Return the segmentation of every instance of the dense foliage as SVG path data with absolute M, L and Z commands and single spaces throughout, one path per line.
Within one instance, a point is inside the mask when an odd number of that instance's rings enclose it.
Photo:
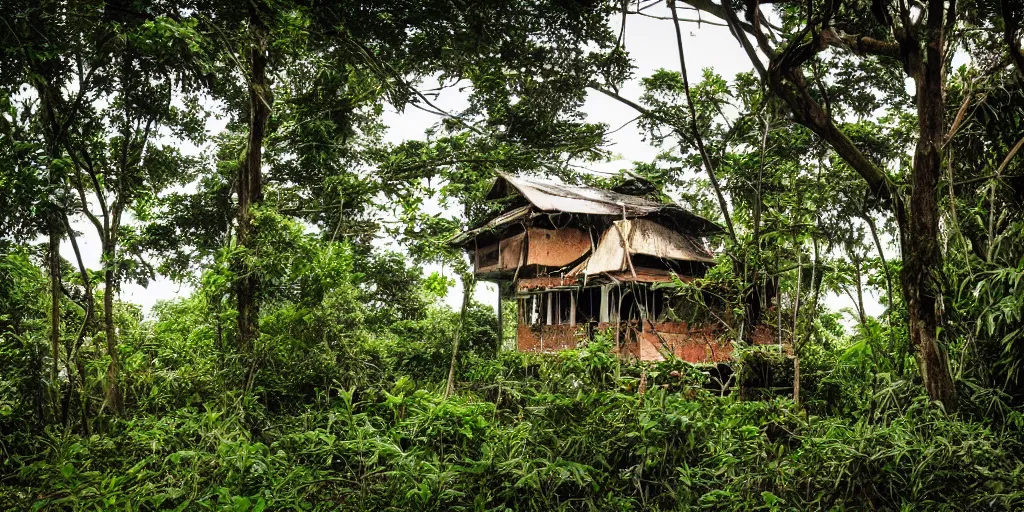
M 835 394 L 835 368 L 825 363 L 808 377 L 823 380 L 808 396 L 808 411 L 796 412 L 787 399 L 743 401 L 705 389 L 707 376 L 680 363 L 619 368 L 606 343 L 546 358 L 507 353 L 499 360 L 467 359 L 460 397 L 445 400 L 440 393 L 441 378 L 418 380 L 421 367 L 387 355 L 386 342 L 364 347 L 349 357 L 377 369 L 338 370 L 336 365 L 294 359 L 274 362 L 295 378 L 261 383 L 259 396 L 295 396 L 288 404 L 254 398 L 242 410 L 229 404 L 240 397 L 219 392 L 213 354 L 183 357 L 174 343 L 164 347 L 140 345 L 151 371 L 126 367 L 126 373 L 142 376 L 129 388 L 138 393 L 132 418 L 114 420 L 103 434 L 69 435 L 53 428 L 36 435 L 7 437 L 4 448 L 17 468 L 1 487 L 5 508 L 23 507 L 100 509 L 361 510 L 562 509 L 673 510 L 682 508 L 749 509 L 921 509 L 950 504 L 961 509 L 1014 509 L 1024 505 L 1021 429 L 1024 417 L 1014 411 L 999 426 L 983 419 L 952 418 L 920 396 L 911 384 L 878 376 L 844 397 Z M 158 334 L 190 316 L 187 303 L 163 309 L 160 320 L 143 329 Z M 319 385 L 304 393 L 296 387 L 312 381 Z M 641 378 L 649 384 L 646 393 L 636 393 Z
M 836 510 L 1024 510 L 1024 52 L 1024 8 L 1011 1 L 836 0 L 803 2 L 617 1 L 189 1 L 0 0 L 0 510 Z M 445 241 L 471 222 L 504 206 L 483 200 L 497 171 L 535 174 L 606 186 L 649 182 L 659 194 L 722 224 L 717 263 L 703 278 L 660 285 L 688 321 L 715 323 L 736 351 L 731 365 L 621 361 L 604 337 L 559 355 L 512 352 L 510 300 L 500 327 L 492 305 L 477 303 L 467 261 Z M 723 25 L 749 60 L 751 70 L 732 77 L 686 69 L 686 31 Z M 636 129 L 660 154 L 611 176 L 587 172 L 587 165 L 613 157 L 608 142 L 622 129 Z M 123 286 L 170 279 L 190 290 L 147 311 L 122 299 Z M 438 118 L 422 137 L 393 142 L 387 121 L 416 110 Z M 626 35 L 640 22 L 671 25 L 676 38 L 664 48 L 637 48 Z M 608 127 L 587 105 L 597 97 L 634 110 L 636 126 Z M 665 61 L 649 76 L 634 76 L 638 53 Z M 458 111 L 439 107 L 441 93 L 460 96 Z M 448 296 L 462 292 L 463 307 L 449 307 Z M 751 346 L 759 332 L 778 344 Z M 872 294 L 884 311 L 871 315 Z

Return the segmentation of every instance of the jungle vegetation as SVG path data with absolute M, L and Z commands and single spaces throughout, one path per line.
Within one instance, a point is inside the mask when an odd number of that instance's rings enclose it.
M 1018 510 L 1024 508 L 1024 56 L 1024 6 L 1014 0 L 393 0 L 383 1 L 261 0 L 0 0 L 0 510 Z M 605 338 L 559 355 L 518 354 L 491 305 L 476 303 L 465 257 L 445 241 L 490 208 L 483 197 L 498 170 L 604 185 L 637 177 L 726 228 L 712 243 L 719 255 L 714 271 L 670 291 L 686 298 L 712 293 L 728 307 L 721 328 L 737 346 L 733 379 L 684 362 L 642 363 L 619 360 Z M 636 111 L 634 125 L 660 153 L 612 177 L 587 173 L 588 164 L 611 159 L 610 126 L 590 121 L 582 108 L 590 95 L 606 96 Z M 750 62 L 750 71 L 731 76 L 686 67 L 687 33 L 708 24 L 726 26 Z M 629 26 L 642 17 L 675 26 L 675 45 L 654 49 L 664 66 L 648 76 L 637 76 Z M 118 293 L 125 285 L 159 278 L 188 284 L 190 293 L 156 305 L 148 316 Z M 418 140 L 388 141 L 385 111 L 436 114 L 438 123 Z M 791 349 L 750 347 L 751 332 L 764 325 Z M 449 112 L 435 103 L 437 89 L 462 91 L 467 108 Z M 87 237 L 103 247 L 99 265 L 88 265 L 80 248 Z M 446 305 L 456 274 L 466 298 L 461 308 Z M 865 303 L 870 293 L 881 297 L 883 313 L 871 316 Z M 829 296 L 848 297 L 849 310 L 830 309 Z M 643 85 L 638 97 L 622 92 L 631 79 Z M 207 120 L 219 116 L 226 125 L 211 133 Z M 449 274 L 424 271 L 441 263 Z

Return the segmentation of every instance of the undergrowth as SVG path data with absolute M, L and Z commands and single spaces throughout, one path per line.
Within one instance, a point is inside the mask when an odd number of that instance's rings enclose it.
M 104 425 L 103 432 L 86 435 L 49 427 L 36 436 L 15 435 L 5 438 L 0 508 L 43 510 L 594 510 L 829 510 L 1018 509 L 1024 506 L 1024 478 L 1019 413 L 1000 423 L 947 414 L 898 381 L 875 378 L 859 413 L 851 416 L 821 400 L 801 411 L 783 397 L 749 400 L 707 389 L 708 379 L 702 369 L 678 362 L 639 365 L 620 363 L 601 343 L 549 357 L 509 353 L 496 360 L 472 359 L 464 365 L 459 395 L 444 400 L 439 383 L 396 373 L 376 384 L 346 387 L 338 382 L 316 390 L 314 398 L 284 410 L 255 396 L 229 396 L 170 409 L 143 403 L 137 413 Z

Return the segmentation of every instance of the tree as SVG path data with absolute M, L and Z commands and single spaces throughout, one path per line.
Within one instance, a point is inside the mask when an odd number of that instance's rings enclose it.
M 23 112 L 33 120 L 32 134 L 42 151 L 49 197 L 44 205 L 45 229 L 49 235 L 48 265 L 51 278 L 51 339 L 53 363 L 52 374 L 56 376 L 59 340 L 58 305 L 61 293 L 59 242 L 65 235 L 71 239 L 88 296 L 92 293 L 69 218 L 82 213 L 96 230 L 102 249 L 105 336 L 110 359 L 108 403 L 116 412 L 122 409 L 113 301 L 121 283 L 126 278 L 146 278 L 148 273 L 138 247 L 129 244 L 138 257 L 133 264 L 121 254 L 121 242 L 137 238 L 123 222 L 126 212 L 133 211 L 140 224 L 145 222 L 149 202 L 168 185 L 188 182 L 192 163 L 171 145 L 156 142 L 160 137 L 172 134 L 189 141 L 196 141 L 202 129 L 196 114 L 198 105 L 192 93 L 196 78 L 190 65 L 191 33 L 152 12 L 135 11 L 123 6 L 82 3 L 45 2 L 41 5 L 23 5 L 8 33 L 19 43 L 16 55 L 19 73 L 11 75 L 9 83 L 32 88 L 24 93 L 36 106 Z M 44 21 L 52 19 L 64 20 L 58 24 Z
M 807 127 L 824 140 L 866 181 L 871 192 L 877 199 L 890 202 L 899 228 L 904 263 L 901 281 L 908 310 L 912 343 L 917 350 L 924 384 L 929 396 L 951 409 L 955 408 L 955 392 L 946 354 L 938 339 L 941 322 L 938 309 L 941 295 L 941 257 L 938 224 L 939 214 L 937 188 L 943 159 L 946 64 L 953 47 L 950 42 L 956 28 L 958 12 L 955 1 L 947 7 L 942 0 L 931 0 L 926 7 L 914 8 L 907 2 L 876 2 L 874 12 L 870 16 L 851 3 L 834 2 L 819 6 L 779 8 L 786 26 L 802 26 L 799 30 L 786 35 L 782 45 L 773 45 L 767 34 L 770 30 L 759 5 L 748 6 L 745 16 L 760 50 L 770 58 L 765 79 L 770 87 L 791 109 L 797 122 Z M 859 55 L 870 55 L 881 66 L 900 66 L 916 84 L 917 143 L 909 176 L 910 193 L 907 199 L 895 186 L 892 178 L 837 125 L 827 103 L 824 108 L 813 95 L 804 70 L 819 53 L 831 47 Z M 749 45 L 746 34 L 735 22 L 736 15 L 726 15 L 740 43 Z M 892 39 L 876 39 L 891 30 Z M 856 30 L 857 36 L 848 35 L 845 30 Z
M 614 4 L 571 5 L 545 0 L 484 5 L 477 2 L 254 2 L 240 10 L 235 3 L 198 2 L 176 16 L 198 20 L 204 38 L 217 48 L 210 60 L 232 64 L 214 69 L 220 76 L 210 93 L 226 102 L 233 119 L 228 128 L 246 139 L 235 167 L 234 192 L 237 198 L 234 231 L 238 257 L 235 263 L 239 347 L 248 347 L 258 335 L 259 276 L 245 258 L 253 258 L 251 212 L 266 201 L 268 187 L 275 193 L 269 206 L 313 221 L 330 240 L 340 233 L 357 236 L 365 246 L 375 230 L 380 208 L 373 203 L 376 195 L 411 198 L 427 192 L 415 184 L 439 174 L 432 165 L 418 165 L 393 173 L 371 174 L 374 165 L 397 161 L 394 153 L 381 150 L 379 117 L 385 103 L 395 109 L 418 108 L 438 114 L 448 132 L 477 135 L 491 143 L 501 137 L 509 147 L 524 143 L 542 145 L 550 155 L 570 146 L 559 142 L 583 134 L 588 142 L 601 140 L 600 130 L 574 131 L 585 94 L 578 75 L 551 76 L 550 80 L 533 80 L 531 74 L 544 74 L 556 64 L 582 71 L 595 62 L 622 75 L 624 62 L 620 54 L 606 55 L 614 42 L 605 21 Z M 425 77 L 438 78 L 446 88 L 473 84 L 470 110 L 458 114 L 439 110 L 417 86 Z M 471 158 L 464 155 L 441 165 L 448 168 L 467 162 L 459 171 L 466 173 Z M 474 170 L 478 186 L 493 175 Z M 507 98 L 519 94 L 525 99 L 510 109 Z M 591 42 L 598 42 L 600 51 L 577 51 Z
M 984 27 L 992 21 L 978 17 L 980 5 L 935 0 L 921 6 L 907 2 L 876 1 L 869 10 L 863 2 L 848 1 L 802 4 L 771 4 L 781 24 L 770 21 L 759 3 L 724 6 L 702 1 L 682 2 L 691 7 L 723 20 L 751 59 L 752 64 L 771 92 L 786 104 L 795 121 L 822 139 L 863 180 L 875 202 L 888 208 L 896 220 L 904 262 L 900 283 L 909 313 L 910 330 L 928 395 L 953 409 L 955 394 L 946 354 L 939 339 L 941 324 L 942 256 L 938 241 L 939 201 L 937 191 L 948 133 L 944 130 L 946 111 L 947 63 L 962 37 L 966 23 Z M 902 167 L 899 160 L 880 160 L 856 135 L 842 113 L 842 106 L 856 97 L 852 94 L 869 87 L 886 99 L 892 111 L 902 114 L 907 101 L 899 75 L 904 73 L 916 83 L 916 92 L 909 98 L 916 120 L 912 163 Z M 839 80 L 852 75 L 865 84 L 845 92 L 828 88 L 827 80 Z M 701 150 L 704 168 L 713 174 L 713 162 Z M 626 12 L 643 15 L 653 4 L 629 10 L 627 5 Z M 696 136 L 699 132 L 678 122 L 673 125 Z M 898 182 L 905 171 L 908 194 Z M 670 2 L 672 18 L 678 26 L 674 3 Z M 1012 14 L 1006 29 L 1015 34 Z M 594 87 L 608 94 L 608 87 L 598 83 Z M 1011 43 L 1009 52 L 1015 56 L 1020 52 Z M 892 164 L 900 172 L 892 173 L 885 169 Z
M 67 198 L 67 177 L 69 165 L 62 148 L 72 125 L 89 106 L 83 100 L 93 84 L 92 79 L 85 80 L 85 69 L 101 62 L 107 39 L 92 40 L 94 47 L 81 37 L 90 26 L 77 16 L 69 16 L 64 23 L 43 23 L 47 19 L 56 18 L 68 13 L 90 15 L 92 7 L 78 4 L 16 2 L 11 6 L 14 22 L 5 24 L 3 62 L 4 66 L 3 81 L 0 86 L 6 94 L 5 102 L 15 122 L 7 126 L 4 140 L 13 170 L 9 177 L 15 185 L 21 184 L 21 212 L 14 212 L 47 236 L 46 265 L 49 278 L 49 334 L 51 363 L 49 381 L 56 391 L 61 333 L 61 261 L 59 244 L 66 232 L 66 218 L 74 211 Z M 60 397 L 53 396 L 54 405 Z M 76 88 L 70 85 L 77 79 Z

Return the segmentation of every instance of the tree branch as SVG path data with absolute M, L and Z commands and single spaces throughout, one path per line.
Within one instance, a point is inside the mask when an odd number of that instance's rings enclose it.
M 753 27 L 740 21 L 732 9 L 724 9 L 727 23 L 734 37 L 738 41 L 751 62 L 762 81 L 766 80 L 767 72 L 764 64 L 749 41 L 746 36 L 746 32 L 753 32 Z
M 820 36 L 807 43 L 806 37 L 811 31 L 811 25 L 819 20 L 812 20 L 780 53 L 772 47 L 761 26 L 761 13 L 753 0 L 748 7 L 747 17 L 754 29 L 754 35 L 763 53 L 770 57 L 767 82 L 770 89 L 788 105 L 798 123 L 808 128 L 831 146 L 866 182 L 872 194 L 883 201 L 894 200 L 901 203 L 900 198 L 887 174 L 854 145 L 847 135 L 838 128 L 829 114 L 808 91 L 808 86 L 800 66 L 824 48 L 820 42 Z M 828 19 L 830 15 L 827 11 L 820 19 Z
M 690 6 L 697 10 L 710 14 L 729 23 L 729 17 L 731 10 L 718 4 L 713 3 L 711 0 L 680 0 L 681 2 Z M 752 25 L 748 23 L 738 22 L 736 26 L 746 32 L 753 33 L 754 29 Z M 672 0 L 670 0 L 670 7 L 672 4 Z M 732 18 L 735 18 L 734 13 Z
M 819 41 L 822 46 L 836 46 L 848 49 L 859 55 L 871 55 L 883 57 L 900 58 L 900 48 L 898 43 L 890 41 L 885 41 L 861 35 L 853 35 L 838 31 L 833 28 L 828 28 L 819 34 Z
M 102 224 L 99 220 L 88 208 L 88 203 L 83 184 L 81 182 L 80 176 L 77 176 L 73 183 L 82 203 L 82 212 L 93 225 L 102 238 L 103 228 Z
M 713 165 L 706 149 L 696 121 L 697 117 L 689 86 L 680 26 L 678 20 L 675 0 L 669 0 L 668 4 L 671 11 L 676 35 L 677 49 L 680 62 L 681 72 L 686 100 L 690 114 L 690 128 L 708 176 L 716 194 L 729 235 L 734 243 L 738 243 L 728 206 L 726 202 L 717 179 Z
M 1004 24 L 1004 40 L 1008 47 L 1011 59 L 1020 75 L 1024 75 L 1024 51 L 1021 47 L 1019 32 L 1020 32 L 1020 19 L 1022 12 L 1020 4 L 1012 0 L 1001 0 L 1000 4 L 1002 12 Z

